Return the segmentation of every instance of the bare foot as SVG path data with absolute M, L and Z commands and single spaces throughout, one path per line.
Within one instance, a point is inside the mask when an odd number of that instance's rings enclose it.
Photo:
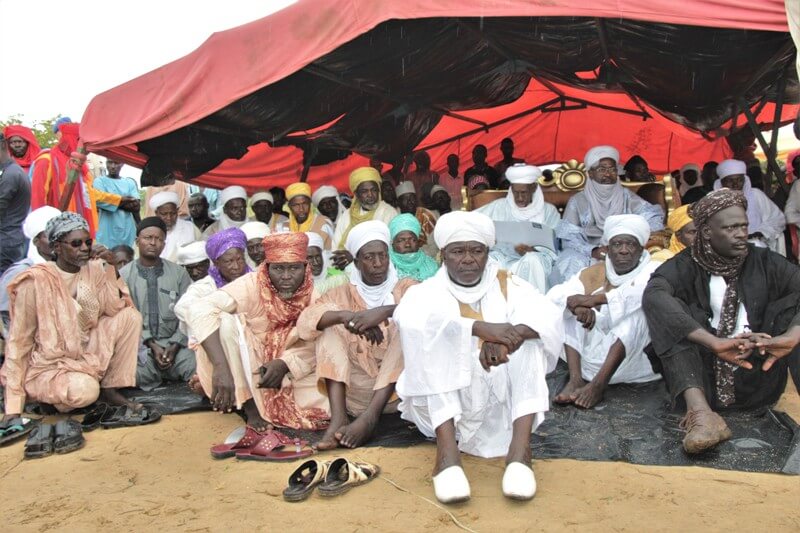
M 553 402 L 561 404 L 568 404 L 573 403 L 576 397 L 576 392 L 586 386 L 586 381 L 579 377 L 575 379 L 571 378 L 559 394 L 555 396 Z
M 199 395 L 205 395 L 205 393 L 200 382 L 199 376 L 195 373 L 190 379 L 187 384 L 190 390 L 195 393 Z
M 119 406 L 126 406 L 131 408 L 135 412 L 142 408 L 142 404 L 133 402 L 124 397 L 116 388 L 105 388 L 101 390 L 100 398 L 110 405 Z
M 272 424 L 263 419 L 260 414 L 257 407 L 252 399 L 251 399 L 244 403 L 243 408 L 246 418 L 247 425 L 259 432 L 263 432 L 273 428 Z
M 593 407 L 600 402 L 603 398 L 605 387 L 594 382 L 590 382 L 583 387 L 575 391 L 574 404 L 580 407 L 588 409 Z
M 347 418 L 345 417 L 341 419 L 331 419 L 330 424 L 323 436 L 321 440 L 316 443 L 313 447 L 320 451 L 330 450 L 340 447 L 340 442 L 336 435 L 342 431 L 346 426 L 347 422 Z
M 377 424 L 377 418 L 370 417 L 362 414 L 349 424 L 339 429 L 335 434 L 336 438 L 342 446 L 349 448 L 356 448 L 360 446 L 368 440 L 372 434 Z

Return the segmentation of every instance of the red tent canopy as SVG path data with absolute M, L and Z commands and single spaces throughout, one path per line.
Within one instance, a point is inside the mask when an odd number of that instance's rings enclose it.
M 593 144 L 615 144 L 625 159 L 636 153 L 643 155 L 655 171 L 666 171 L 687 163 L 721 159 L 731 152 L 722 137 L 743 123 L 738 102 L 753 108 L 761 123 L 772 123 L 777 81 L 796 53 L 788 35 L 783 0 L 712 0 L 556 0 L 542 5 L 523 0 L 486 1 L 388 2 L 345 0 L 302 0 L 281 12 L 211 37 L 194 53 L 95 97 L 83 117 L 81 135 L 89 150 L 115 156 L 157 177 L 169 174 L 217 187 L 238 183 L 251 189 L 294 182 L 301 174 L 304 158 L 312 163 L 308 181 L 343 186 L 350 171 L 369 155 L 391 161 L 412 149 L 429 147 L 435 168 L 442 168 L 447 153 L 458 153 L 466 162 L 474 144 L 486 144 L 493 160 L 501 138 L 514 137 L 518 157 L 539 164 L 577 159 Z M 785 87 L 790 102 L 796 100 L 796 79 L 790 77 Z M 787 121 L 797 113 L 796 105 L 785 105 L 780 119 Z

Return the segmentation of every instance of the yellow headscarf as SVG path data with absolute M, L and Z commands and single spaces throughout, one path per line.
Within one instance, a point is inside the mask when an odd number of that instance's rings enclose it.
M 691 204 L 687 204 L 679 207 L 672 212 L 668 218 L 667 225 L 673 233 L 670 242 L 669 249 L 673 254 L 677 254 L 687 247 L 678 240 L 676 233 L 692 221 L 692 219 L 689 215 L 688 211 Z
M 354 196 L 349 211 L 350 219 L 350 223 L 337 246 L 338 249 L 344 249 L 344 245 L 352 228 L 361 223 L 373 219 L 376 210 L 362 212 L 361 204 L 356 194 L 357 187 L 366 182 L 374 182 L 378 187 L 378 200 L 381 201 L 380 188 L 382 179 L 380 173 L 375 169 L 371 167 L 359 167 L 350 174 L 349 181 L 350 189 Z
M 290 208 L 288 209 L 290 232 L 308 232 L 312 226 L 315 218 L 314 208 L 311 206 L 308 218 L 301 224 L 297 220 Z M 287 207 L 292 198 L 299 196 L 305 196 L 309 198 L 309 203 L 311 200 L 311 188 L 309 184 L 301 182 L 290 184 L 286 189 L 286 193 Z

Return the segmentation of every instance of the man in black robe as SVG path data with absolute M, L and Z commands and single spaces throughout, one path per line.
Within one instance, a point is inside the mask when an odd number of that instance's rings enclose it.
M 800 389 L 800 268 L 767 249 L 747 244 L 748 228 L 745 197 L 737 191 L 721 188 L 692 205 L 689 212 L 698 230 L 695 243 L 656 270 L 649 282 L 643 297 L 643 306 L 651 334 L 652 346 L 658 357 L 654 362 L 664 377 L 674 402 L 686 405 L 686 415 L 681 424 L 687 433 L 682 443 L 688 454 L 701 452 L 732 436 L 724 419 L 713 410 L 762 408 L 776 402 L 787 385 L 787 368 L 791 372 L 795 385 Z

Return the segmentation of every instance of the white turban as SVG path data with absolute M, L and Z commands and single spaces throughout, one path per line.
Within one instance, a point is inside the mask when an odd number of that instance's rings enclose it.
M 338 191 L 335 187 L 327 185 L 319 187 L 312 195 L 311 199 L 313 204 L 317 207 L 322 200 L 329 197 L 333 197 L 338 199 L 339 194 Z
M 27 239 L 32 240 L 41 233 L 45 231 L 46 225 L 49 220 L 61 214 L 61 211 L 51 206 L 44 206 L 30 212 L 25 219 L 22 227 L 24 235 Z
M 630 235 L 635 237 L 642 247 L 646 244 L 650 235 L 650 226 L 646 219 L 639 215 L 633 214 L 616 215 L 608 216 L 605 221 L 603 236 L 603 243 L 607 245 L 612 238 L 619 235 Z
M 206 243 L 203 241 L 197 241 L 178 247 L 176 263 L 183 266 L 188 265 L 192 265 L 209 259 L 206 250 Z
M 517 163 L 506 169 L 505 176 L 511 184 L 531 184 L 536 183 L 538 179 L 542 176 L 542 171 L 536 166 L 523 163 Z
M 240 199 L 247 200 L 247 195 L 246 191 L 243 187 L 239 186 L 229 186 L 222 190 L 219 194 L 219 201 L 220 205 L 224 206 L 228 201 L 235 199 Z
M 373 241 L 380 241 L 385 243 L 388 247 L 390 244 L 390 231 L 386 223 L 378 220 L 373 220 L 360 223 L 353 227 L 349 233 L 346 241 L 345 248 L 355 257 L 360 249 L 365 245 Z
M 324 242 L 322 238 L 318 233 L 312 232 L 306 232 L 308 239 L 308 247 L 317 247 L 321 250 L 324 250 Z
M 274 200 L 273 195 L 269 192 L 262 191 L 256 193 L 251 197 L 249 202 L 251 206 L 259 201 L 265 200 L 270 202 L 274 204 Z
M 271 233 L 269 226 L 262 222 L 252 221 L 244 224 L 239 228 L 244 232 L 247 240 L 256 239 L 262 239 Z
M 449 196 L 449 192 L 443 187 L 440 185 L 437 184 L 433 185 L 430 191 L 430 195 L 431 197 L 437 192 L 441 191 L 446 192 Z
M 602 145 L 591 148 L 586 154 L 584 160 L 584 164 L 587 171 L 597 165 L 601 159 L 608 158 L 613 159 L 618 165 L 619 161 L 619 153 L 617 149 L 611 146 L 606 145 Z
M 408 180 L 402 182 L 395 187 L 396 195 L 398 197 L 405 194 L 416 194 L 414 183 Z
M 150 198 L 149 203 L 149 207 L 154 211 L 160 207 L 166 204 L 171 203 L 177 206 L 180 204 L 180 200 L 178 194 L 172 191 L 163 191 L 157 193 Z
M 434 227 L 434 239 L 437 246 L 441 249 L 454 242 L 477 241 L 489 247 L 495 246 L 495 227 L 491 218 L 479 212 L 454 211 L 441 216 Z
M 720 179 L 733 175 L 746 175 L 746 165 L 743 161 L 732 159 L 728 159 L 719 163 L 716 169 L 716 173 Z
M 684 165 L 680 168 L 680 175 L 683 176 L 683 175 L 686 171 L 691 170 L 695 171 L 699 177 L 701 173 L 701 170 L 699 166 L 693 163 L 689 163 Z

